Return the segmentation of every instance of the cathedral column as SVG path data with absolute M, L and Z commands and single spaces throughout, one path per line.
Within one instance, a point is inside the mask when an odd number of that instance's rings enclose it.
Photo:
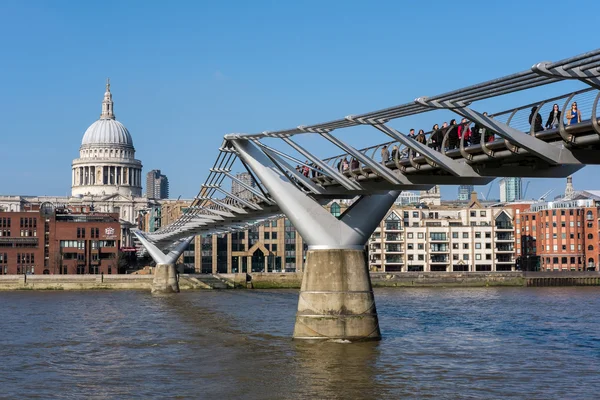
M 115 182 L 118 186 L 119 185 L 122 183 L 121 180 L 121 176 L 122 170 L 121 172 L 121 167 L 115 167 L 116 172 L 115 177 Z
M 90 167 L 90 185 L 94 185 L 95 183 L 95 166 L 91 166 L 93 167 Z
M 79 185 L 81 186 L 83 183 L 83 167 L 80 167 L 79 170 Z

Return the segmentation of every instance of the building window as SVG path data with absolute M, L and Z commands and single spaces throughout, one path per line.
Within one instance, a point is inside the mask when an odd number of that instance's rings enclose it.
M 476 211 L 470 211 L 470 217 L 476 217 Z
M 594 249 L 593 245 L 589 245 L 588 247 L 588 251 L 593 251 Z
M 330 212 L 335 218 L 339 217 L 341 213 L 341 209 L 339 204 L 336 202 L 334 202 L 330 207 Z
M 591 211 L 587 211 L 586 216 L 586 218 L 588 221 L 593 220 L 593 212 Z
M 561 257 L 561 262 L 562 264 L 566 264 L 567 262 L 567 257 Z
M 593 239 L 593 234 L 591 233 L 590 232 L 587 236 L 588 239 Z
M 420 254 L 418 256 L 418 261 L 424 261 L 424 255 Z
M 464 239 L 470 238 L 469 237 L 469 233 L 467 232 L 463 232 L 462 236 L 463 238 Z
M 407 238 L 409 239 L 413 239 L 413 233 L 409 232 L 408 234 L 407 232 Z
M 423 250 L 424 248 L 424 244 L 420 243 L 418 243 L 418 250 Z
M 452 248 L 456 250 L 459 249 L 459 244 L 457 243 L 453 243 L 452 246 Z
M 480 237 L 481 239 L 481 232 L 475 232 L 475 238 L 479 239 Z
M 481 260 L 481 254 L 476 254 L 475 257 L 476 260 Z
M 452 238 L 457 238 L 459 237 L 458 232 L 452 232 Z
M 492 255 L 490 254 L 486 254 L 486 260 L 491 260 L 492 259 Z
M 486 211 L 480 211 L 480 217 L 486 217 Z
M 475 249 L 481 249 L 481 243 L 475 243 Z
M 430 232 L 430 239 L 433 240 L 445 240 L 447 239 L 446 234 L 445 232 Z
M 453 260 L 459 260 L 459 255 L 457 254 L 453 254 L 452 257 Z
M 272 244 L 271 247 L 271 251 L 276 252 L 277 250 L 277 244 Z
M 464 261 L 468 261 L 469 259 L 469 254 L 463 254 L 463 259 Z
M 417 238 L 419 239 L 423 239 L 424 237 L 424 233 L 420 232 L 418 233 L 417 234 Z
M 413 250 L 414 248 L 414 244 L 412 243 L 408 243 L 407 245 L 407 249 L 409 250 Z
M 469 249 L 469 244 L 467 243 L 463 243 L 463 249 Z
M 264 239 L 266 240 L 270 239 L 270 232 L 264 232 Z

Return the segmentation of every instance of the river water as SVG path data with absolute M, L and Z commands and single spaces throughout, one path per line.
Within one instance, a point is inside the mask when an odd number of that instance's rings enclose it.
M 24 291 L 0 293 L 0 398 L 83 398 L 338 399 L 414 398 L 419 399 L 480 399 L 503 398 L 532 399 L 600 399 L 600 290 L 596 288 L 514 288 L 420 289 L 376 289 L 376 298 L 384 340 L 373 343 L 309 343 L 290 340 L 299 292 L 291 290 L 262 291 L 258 290 L 199 291 L 157 297 L 141 291 L 43 292 Z

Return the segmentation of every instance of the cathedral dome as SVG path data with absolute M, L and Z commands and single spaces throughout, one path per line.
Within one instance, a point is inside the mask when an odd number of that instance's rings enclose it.
M 101 118 L 92 124 L 86 131 L 82 140 L 82 145 L 105 144 L 113 144 L 133 147 L 132 137 L 126 127 L 121 123 L 114 119 L 106 118 L 107 119 Z

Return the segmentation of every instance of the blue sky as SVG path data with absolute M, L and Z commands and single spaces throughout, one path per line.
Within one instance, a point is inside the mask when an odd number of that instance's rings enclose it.
M 169 177 L 172 197 L 192 198 L 199 190 L 225 133 L 275 130 L 326 121 L 411 101 L 418 96 L 432 95 L 526 69 L 538 61 L 555 60 L 599 48 L 597 26 L 583 18 L 588 12 L 600 11 L 597 1 L 577 1 L 577 15 L 570 16 L 565 2 L 481 1 L 448 2 L 352 1 L 162 1 L 109 1 L 95 2 L 3 0 L 0 4 L 0 34 L 2 39 L 0 112 L 3 121 L 0 133 L 0 194 L 63 195 L 70 193 L 70 164 L 77 155 L 84 130 L 99 117 L 106 76 L 111 78 L 116 117 L 129 128 L 145 172 L 159 168 Z M 484 107 L 494 112 L 584 86 L 572 83 L 493 100 Z M 574 175 L 575 189 L 600 189 L 599 167 L 587 167 Z M 528 199 L 555 187 L 555 195 L 563 190 L 564 180 L 531 180 L 527 195 Z M 394 123 L 400 129 L 427 127 L 441 120 L 429 113 Z M 375 145 L 373 135 L 348 131 L 354 145 Z M 443 187 L 443 198 L 455 198 L 456 187 Z M 490 196 L 498 198 L 497 181 Z M 582 23 L 569 24 L 571 17 Z

